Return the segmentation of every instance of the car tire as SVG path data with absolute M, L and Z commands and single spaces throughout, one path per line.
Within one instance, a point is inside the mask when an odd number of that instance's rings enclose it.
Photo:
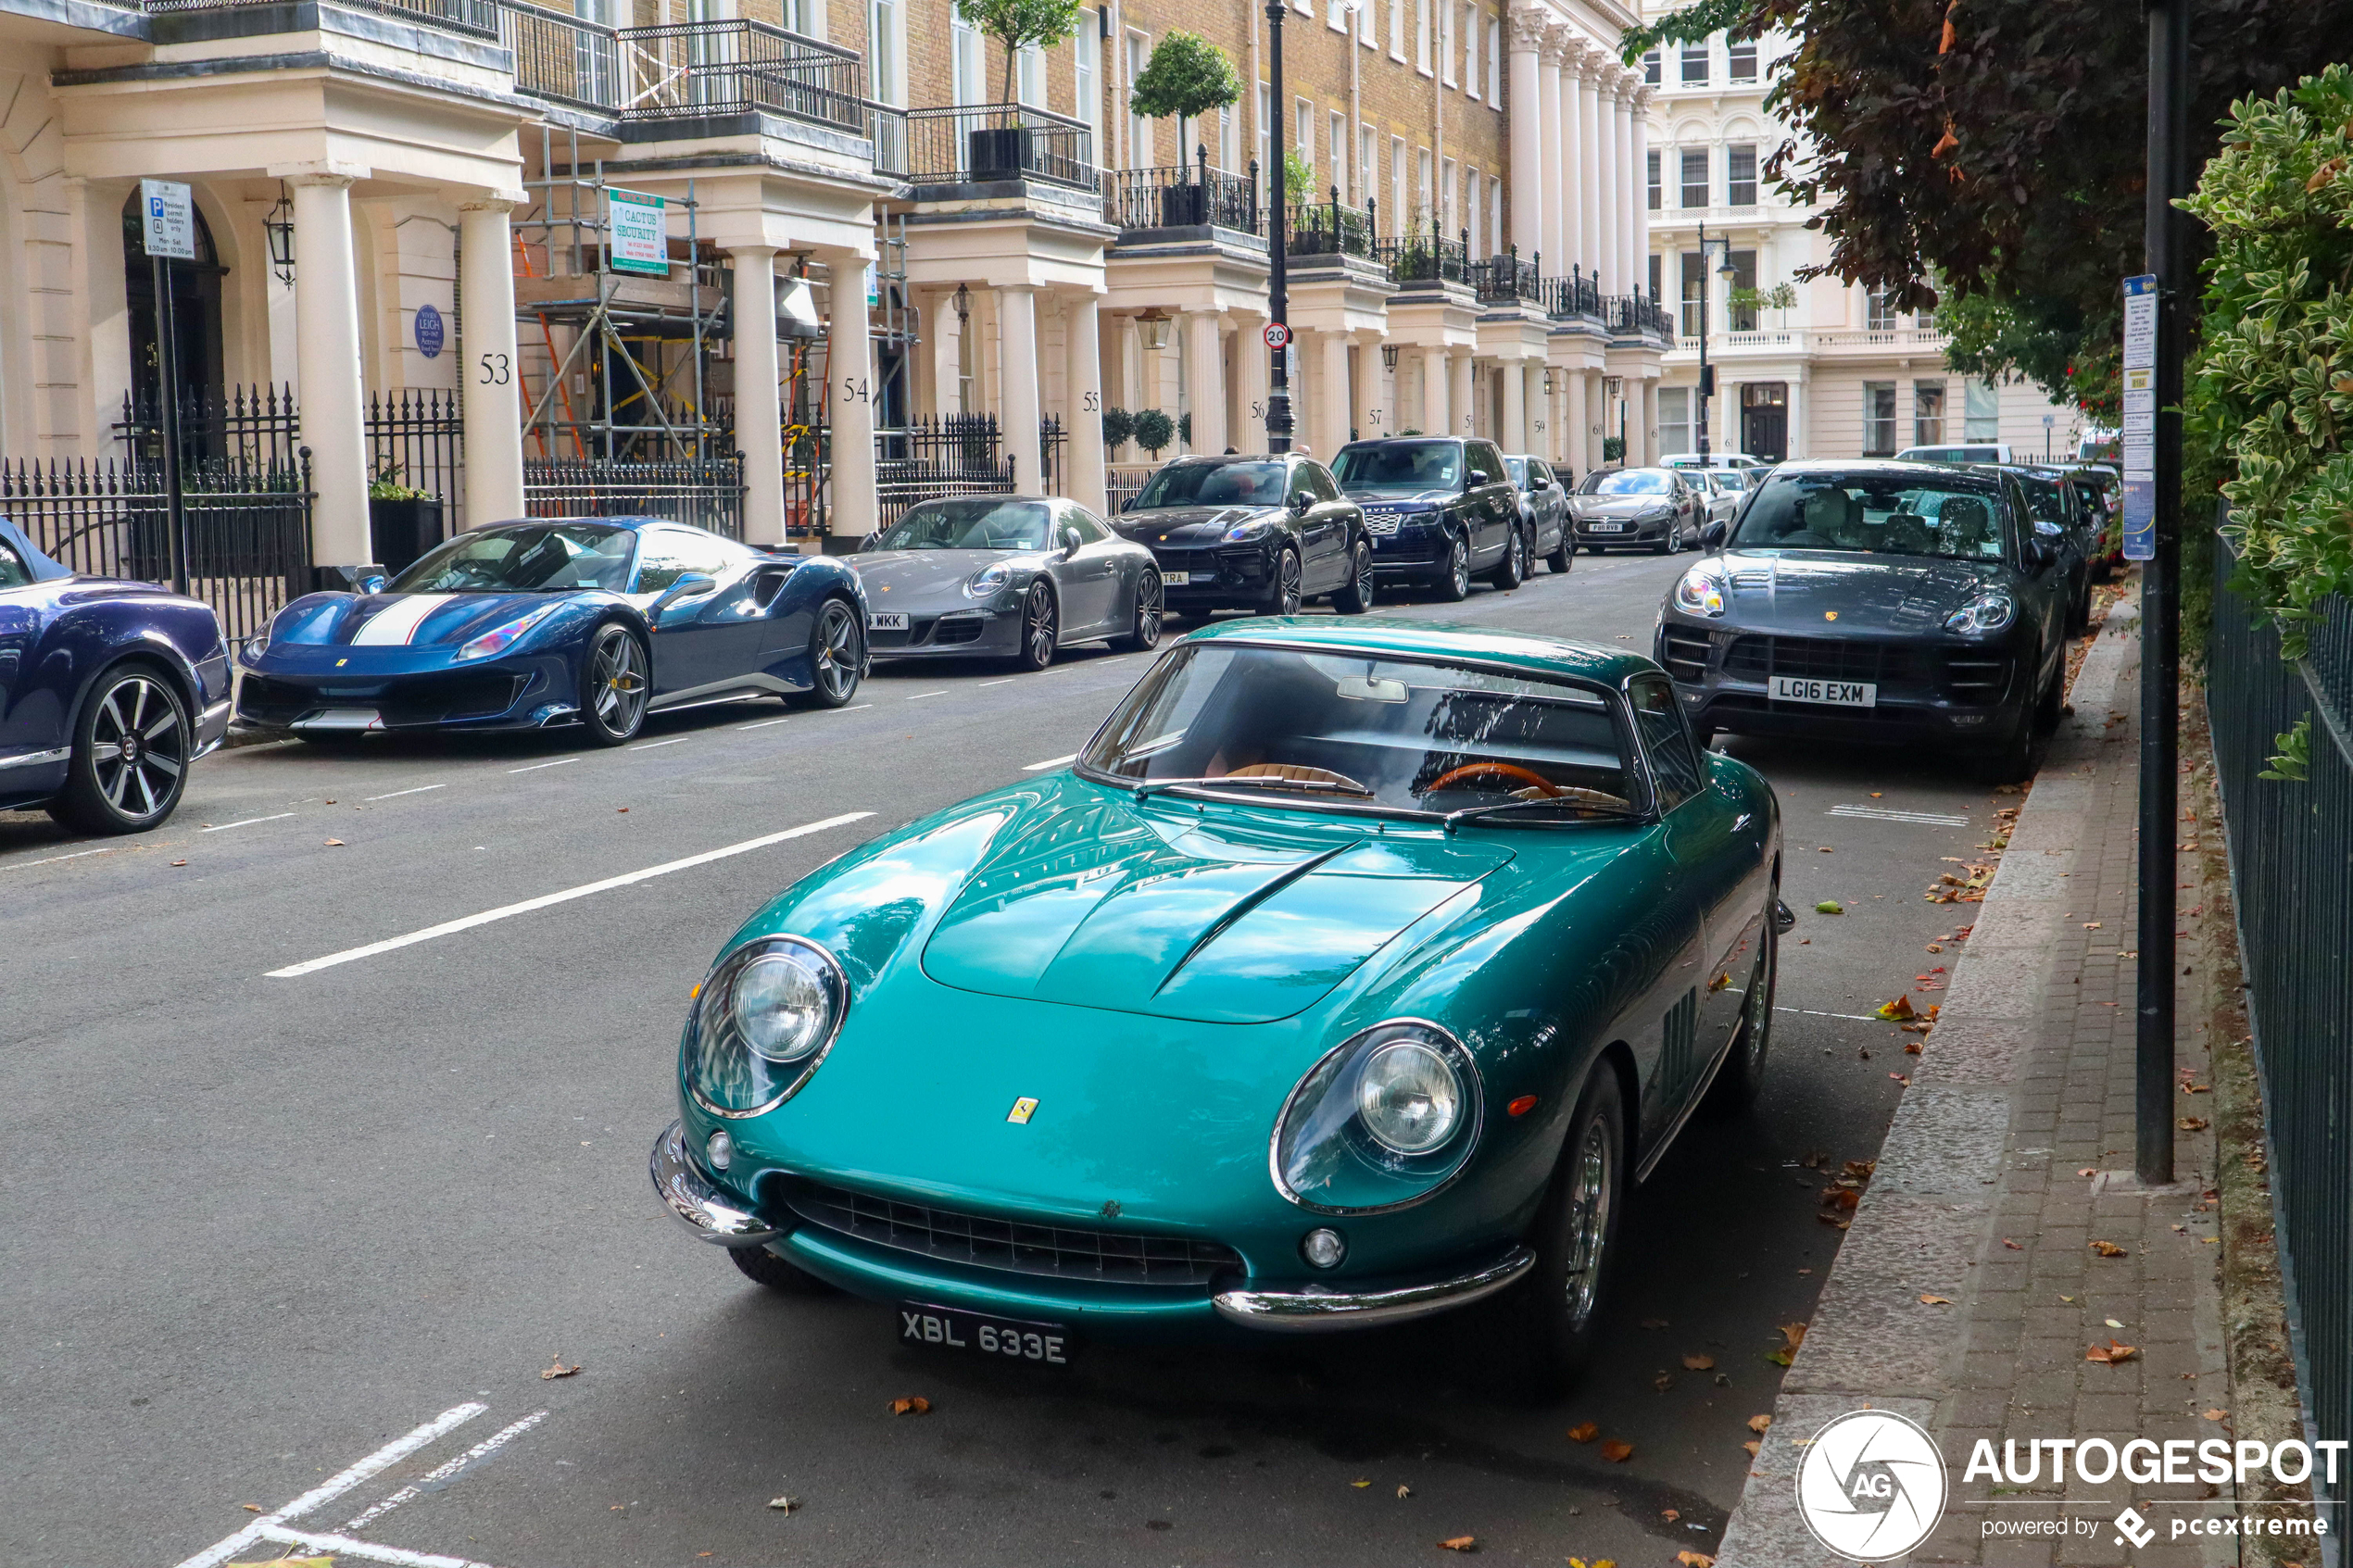
M 182 795 L 195 744 L 184 701 L 165 676 L 148 665 L 128 662 L 105 671 L 91 686 L 74 726 L 65 785 L 46 808 L 53 820 L 69 828 L 91 834 L 118 835 L 146 831 L 161 824 L 176 808 Z
M 1447 551 L 1435 582 L 1436 596 L 1441 602 L 1459 603 L 1467 597 L 1470 590 L 1470 573 L 1468 549 L 1461 535 L 1450 535 Z
M 1616 1261 L 1629 1173 L 1621 1093 L 1615 1068 L 1606 1060 L 1596 1063 L 1568 1120 L 1568 1131 L 1554 1176 L 1526 1238 L 1537 1256 L 1534 1266 L 1496 1302 L 1504 1364 L 1515 1385 L 1542 1399 L 1568 1393 L 1591 1360 L 1599 1340 L 1604 1304 Z
M 1353 550 L 1348 582 L 1331 596 L 1331 603 L 1338 613 L 1344 615 L 1361 615 L 1372 609 L 1376 596 L 1376 573 L 1372 551 L 1368 543 L 1360 539 Z
M 2038 699 L 2032 714 L 2032 728 L 2037 737 L 2046 737 L 2057 732 L 2065 715 L 2065 659 L 2062 654 Z
M 581 721 L 593 744 L 614 747 L 634 739 L 642 727 L 651 695 L 650 660 L 644 645 L 629 628 L 618 622 L 607 622 L 593 634 L 583 661 L 579 693 Z
M 1130 633 L 1114 640 L 1119 648 L 1128 652 L 1150 652 L 1157 647 L 1162 638 L 1165 618 L 1164 587 L 1157 569 L 1147 568 L 1139 577 L 1135 598 L 1135 608 Z
M 2033 706 L 2019 712 L 2011 732 L 1997 750 L 1974 756 L 1970 760 L 1970 771 L 1977 783 L 1994 785 L 2023 784 L 2032 776 L 2041 748 L 2040 716 L 2049 702 L 2048 690 Z
M 837 1288 L 762 1247 L 728 1248 L 729 1257 L 746 1277 L 773 1290 L 791 1295 L 823 1295 L 838 1294 Z
M 867 671 L 870 657 L 863 621 L 855 605 L 842 597 L 829 597 L 821 604 L 812 627 L 810 655 L 812 685 L 799 700 L 818 709 L 840 709 L 852 701 Z
M 1299 614 L 1303 602 L 1302 579 L 1300 558 L 1296 551 L 1286 546 L 1278 556 L 1265 613 L 1278 616 L 1293 616 Z
M 1545 564 L 1549 571 L 1554 573 L 1566 573 L 1570 571 L 1575 546 L 1565 523 L 1554 550 L 1545 558 Z
M 1744 1110 L 1754 1103 L 1759 1094 L 1769 1050 L 1777 980 L 1779 935 L 1775 918 L 1780 900 L 1777 879 L 1767 897 L 1758 937 L 1759 948 L 1744 996 L 1740 1023 L 1708 1097 L 1712 1109 L 1720 1113 Z
M 1499 591 L 1514 591 L 1524 582 L 1527 574 L 1528 548 L 1526 535 L 1518 525 L 1515 525 L 1509 532 L 1504 556 L 1490 576 L 1490 583 Z
M 1026 672 L 1039 672 L 1051 667 L 1058 646 L 1058 609 L 1051 589 L 1042 582 L 1034 583 L 1023 602 L 1019 628 L 1020 646 L 1014 659 L 1017 668 Z
M 1651 546 L 1652 553 L 1662 556 L 1677 553 L 1680 549 L 1680 531 L 1677 525 L 1670 522 L 1661 538 Z

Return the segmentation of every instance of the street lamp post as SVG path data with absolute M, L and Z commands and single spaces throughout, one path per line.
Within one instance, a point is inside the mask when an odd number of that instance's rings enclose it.
M 1288 0 L 1269 0 L 1265 12 L 1270 27 L 1270 69 L 1269 98 L 1277 120 L 1271 129 L 1270 207 L 1270 320 L 1283 328 L 1278 345 L 1270 342 L 1266 348 L 1271 357 L 1270 385 L 1265 420 L 1268 453 L 1280 454 L 1290 452 L 1293 429 L 1288 374 L 1289 356 L 1284 120 L 1283 107 L 1287 103 L 1283 62 L 1283 27 Z
M 1699 373 L 1697 421 L 1697 450 L 1702 469 L 1709 467 L 1710 445 L 1708 408 L 1714 391 L 1714 380 L 1708 358 L 1708 320 L 1709 290 L 1704 285 L 1700 298 L 1699 340 Z M 1730 258 L 1730 240 L 1723 235 L 1712 240 L 1706 235 L 1703 221 L 1699 226 L 1698 236 L 1703 267 L 1711 246 L 1721 246 L 1724 259 L 1717 273 L 1729 281 L 1738 276 Z

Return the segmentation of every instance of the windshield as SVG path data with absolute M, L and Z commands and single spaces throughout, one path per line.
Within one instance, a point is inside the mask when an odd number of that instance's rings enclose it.
M 1140 683 L 1080 759 L 1083 771 L 1119 782 L 1194 781 L 1185 787 L 1271 803 L 1354 804 L 1425 814 L 1514 803 L 1509 821 L 1574 821 L 1629 811 L 1632 771 L 1612 702 L 1599 687 L 1444 663 L 1239 645 L 1200 644 L 1177 647 Z
M 1453 490 L 1459 487 L 1462 466 L 1461 447 L 1453 442 L 1430 441 L 1427 442 L 1395 442 L 1343 447 L 1334 464 L 1334 475 L 1346 490 L 1374 494 L 1410 494 L 1429 490 Z
M 1506 457 L 1504 460 L 1511 483 L 1516 486 L 1525 488 L 1528 482 L 1528 461 L 1525 458 Z
M 1278 506 L 1286 503 L 1286 466 L 1279 462 L 1175 463 L 1155 472 L 1136 498 L 1131 510 L 1195 506 Z
M 398 593 L 520 592 L 600 589 L 615 592 L 626 591 L 634 541 L 633 531 L 591 523 L 551 523 L 510 526 L 463 533 L 429 552 L 398 575 L 386 591 Z
M 972 498 L 927 501 L 915 506 L 869 546 L 877 550 L 963 549 L 967 550 L 1033 551 L 1046 548 L 1051 522 L 1049 506 L 1038 501 Z
M 1666 471 L 1657 470 L 1618 470 L 1592 472 L 1580 487 L 1580 495 L 1667 495 L 1670 490 L 1670 479 Z
M 1984 490 L 1905 473 L 1830 473 L 1780 474 L 1767 483 L 1744 509 L 1730 543 L 1735 547 L 1773 547 L 1990 560 L 2006 558 L 2000 499 Z
M 2037 521 L 2047 521 L 2064 528 L 2070 521 L 2059 485 L 2056 481 L 2031 475 L 2020 475 L 2020 481 L 2025 495 L 2030 516 Z

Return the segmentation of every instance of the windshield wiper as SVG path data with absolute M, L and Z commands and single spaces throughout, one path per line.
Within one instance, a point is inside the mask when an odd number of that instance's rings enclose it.
M 1545 797 L 1509 800 L 1462 809 L 1447 813 L 1441 823 L 1445 832 L 1452 834 L 1459 822 L 1537 807 L 1574 809 L 1589 814 L 1568 820 L 1574 822 L 1617 820 L 1636 820 L 1638 815 L 1629 803 L 1621 802 L 1612 806 L 1594 801 L 1565 797 Z
M 1164 790 L 1183 786 L 1216 786 L 1255 788 L 1276 788 L 1299 791 L 1337 793 L 1367 798 L 1375 797 L 1374 790 L 1351 782 L 1310 781 L 1273 775 L 1252 775 L 1238 777 L 1227 775 L 1151 780 L 1139 782 L 1131 786 L 1139 802 Z

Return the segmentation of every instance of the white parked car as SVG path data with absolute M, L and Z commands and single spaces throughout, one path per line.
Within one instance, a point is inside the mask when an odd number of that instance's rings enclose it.
M 1982 463 L 2008 464 L 2020 460 L 2013 456 L 2013 449 L 2005 443 L 1965 443 L 1961 444 L 1907 447 L 1894 454 L 1895 460 L 1911 460 L 1954 464 L 1975 464 Z
M 1739 451 L 1711 451 L 1706 457 L 1706 466 L 1714 468 L 1744 469 L 1771 467 L 1764 459 Z M 1695 469 L 1702 466 L 1702 455 L 1696 452 L 1671 453 L 1660 458 L 1660 466 L 1675 469 Z

